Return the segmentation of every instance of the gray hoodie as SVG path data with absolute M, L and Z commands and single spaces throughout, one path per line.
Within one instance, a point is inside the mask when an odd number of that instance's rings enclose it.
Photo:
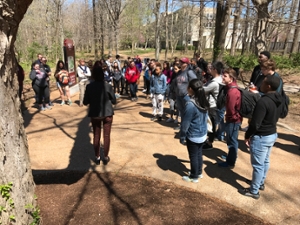
M 225 85 L 222 82 L 222 76 L 217 76 L 205 84 L 204 87 L 203 87 L 211 108 L 217 107 L 216 101 L 219 93 L 219 85 Z

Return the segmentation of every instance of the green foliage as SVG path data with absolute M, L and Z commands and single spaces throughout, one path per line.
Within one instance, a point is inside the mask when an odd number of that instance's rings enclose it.
M 32 225 L 36 225 L 40 224 L 41 217 L 40 216 L 40 209 L 37 207 L 35 207 L 31 204 L 27 204 L 25 207 L 25 209 L 29 210 L 29 212 L 33 219 L 33 222 L 29 224 Z
M 44 49 L 43 48 L 40 44 L 36 42 L 32 42 L 32 44 L 27 47 L 28 54 L 29 58 L 29 60 L 33 61 L 37 54 L 42 53 Z
M 246 55 L 232 56 L 228 54 L 223 57 L 224 62 L 229 66 L 233 68 L 235 67 L 240 68 L 242 68 L 247 71 L 253 70 L 253 69 L 258 62 L 257 61 L 257 56 L 253 55 Z
M 10 193 L 12 189 L 13 183 L 11 182 L 7 183 L 9 184 L 0 185 L 0 190 L 2 198 L 3 198 L 7 201 L 8 201 L 10 197 Z

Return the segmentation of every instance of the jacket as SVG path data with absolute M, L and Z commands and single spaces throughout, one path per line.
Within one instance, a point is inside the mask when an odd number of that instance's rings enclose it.
M 226 122 L 231 123 L 241 123 L 242 119 L 241 114 L 240 116 L 239 111 L 241 107 L 241 95 L 240 91 L 236 88 L 230 88 L 233 86 L 237 87 L 238 86 L 236 82 L 231 82 L 233 83 L 228 84 L 226 88 L 227 88 L 226 105 L 226 114 L 225 116 Z
M 112 105 L 112 104 L 116 104 L 116 98 L 111 85 L 103 81 L 95 81 L 87 85 L 85 92 L 83 103 L 85 105 L 89 105 L 89 109 L 88 116 L 91 117 L 106 117 L 114 115 L 114 111 Z
M 255 107 L 252 118 L 247 131 L 245 134 L 245 139 L 249 139 L 250 137 L 254 135 L 258 135 L 265 136 L 273 134 L 277 132 L 276 128 L 276 124 L 278 120 L 279 116 L 278 106 L 279 107 L 280 106 L 282 99 L 280 94 L 276 92 L 272 92 L 274 93 L 267 93 L 260 98 Z
M 79 80 L 79 82 L 84 82 L 88 80 L 88 78 L 92 77 L 91 76 L 91 73 L 89 68 L 87 66 L 83 66 L 79 65 L 77 68 L 77 73 Z
M 182 141 L 186 139 L 187 137 L 188 139 L 195 138 L 200 138 L 207 135 L 207 122 L 208 114 L 207 110 L 204 109 L 199 106 L 194 99 L 189 97 L 190 96 L 185 96 L 186 103 L 185 106 L 182 118 L 182 123 L 180 129 L 180 140 Z
M 138 70 L 135 65 L 133 68 L 129 67 L 127 68 L 125 73 L 125 77 L 128 83 L 136 83 L 140 75 Z
M 217 105 L 216 102 L 218 97 L 219 91 L 219 86 L 221 85 L 225 85 L 222 82 L 222 77 L 220 76 L 218 76 L 207 82 L 203 87 L 206 95 L 209 102 L 210 108 L 214 108 L 218 106 Z
M 167 84 L 167 79 L 165 75 L 163 74 L 162 74 L 159 76 L 155 75 L 150 77 L 150 93 L 153 94 L 164 94 L 166 92 Z
M 193 79 L 197 79 L 197 77 L 193 70 L 189 70 L 189 67 L 188 67 L 184 70 L 179 72 L 179 73 L 176 78 L 176 95 L 179 96 L 183 97 L 183 96 L 187 95 L 187 88 L 190 80 L 191 81 Z
M 37 71 L 34 69 L 31 70 L 30 74 L 30 78 L 32 81 L 32 85 L 36 85 L 40 87 L 44 87 L 48 86 L 48 84 L 47 80 L 48 76 L 45 71 L 42 68 L 38 71 Z

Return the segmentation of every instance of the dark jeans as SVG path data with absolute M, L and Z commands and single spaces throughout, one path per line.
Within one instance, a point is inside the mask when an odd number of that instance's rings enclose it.
M 203 159 L 202 156 L 202 148 L 204 143 L 195 143 L 191 141 L 187 138 L 186 140 L 187 146 L 188 151 L 190 160 L 191 168 L 190 178 L 198 178 L 198 176 L 202 174 Z
M 44 99 L 44 103 L 47 104 L 49 103 L 49 94 L 50 96 L 49 88 L 48 86 L 42 87 L 39 86 L 35 84 L 32 86 L 34 91 L 36 95 L 37 97 L 38 95 L 38 104 L 42 104 L 43 102 L 43 97 Z
M 120 93 L 120 88 L 121 80 L 122 79 L 118 80 L 113 79 L 114 92 L 117 93 Z M 117 92 L 116 91 L 117 89 Z
M 226 160 L 227 164 L 231 166 L 234 166 L 237 158 L 238 144 L 238 135 L 240 124 L 241 123 L 226 123 L 225 128 L 226 126 L 226 136 L 227 144 L 229 151 Z
M 216 133 L 217 113 L 217 109 L 215 106 L 214 108 L 210 108 L 208 114 L 211 120 L 212 124 L 212 131 L 213 131 L 212 133 L 208 133 L 208 139 L 211 144 L 212 142 L 213 144 Z
M 150 80 L 145 79 L 145 83 L 146 89 L 145 87 L 146 91 L 146 94 L 149 95 L 150 93 Z
M 132 98 L 136 98 L 137 97 L 136 92 L 137 94 L 137 89 L 138 87 L 136 83 L 130 83 L 129 85 L 130 89 L 130 93 Z
M 101 125 L 103 122 L 104 141 L 104 157 L 107 157 L 109 152 L 110 144 L 110 138 L 111 128 L 113 120 L 113 116 L 109 116 L 102 119 L 91 118 L 91 122 L 93 127 L 93 132 L 94 136 L 93 145 L 95 153 L 95 156 L 98 157 L 100 156 L 100 147 L 101 129 Z
M 225 127 L 224 118 L 226 109 L 225 107 L 221 109 L 217 109 L 217 119 L 218 119 L 216 123 L 218 126 L 218 128 L 216 132 L 216 137 L 219 141 L 223 141 L 225 138 Z

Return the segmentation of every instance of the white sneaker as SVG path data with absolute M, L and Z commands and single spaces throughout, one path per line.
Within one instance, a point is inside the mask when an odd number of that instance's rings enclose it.
M 165 121 L 168 123 L 173 122 L 175 120 L 172 118 L 170 118 Z
M 182 180 L 189 182 L 198 183 L 198 179 L 196 178 L 191 178 L 188 176 L 184 176 L 183 175 Z
M 198 178 L 202 179 L 203 178 L 203 174 L 200 174 L 199 176 L 198 174 Z M 190 170 L 188 173 L 189 177 L 190 175 Z
M 148 90 L 145 89 L 143 89 L 142 92 L 144 93 Z

